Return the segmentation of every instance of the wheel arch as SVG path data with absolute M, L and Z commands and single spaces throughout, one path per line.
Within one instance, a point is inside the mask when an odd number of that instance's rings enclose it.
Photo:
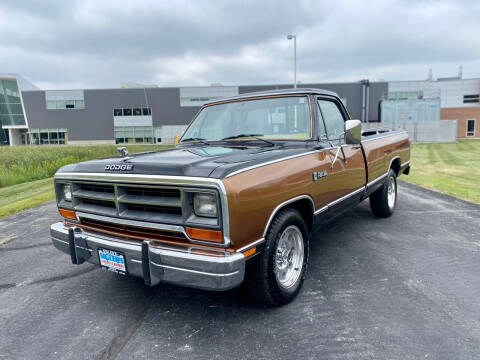
M 280 211 L 285 209 L 290 208 L 297 210 L 300 214 L 304 220 L 307 227 L 308 231 L 312 230 L 313 223 L 314 203 L 312 197 L 308 195 L 301 195 L 285 201 L 276 206 L 272 212 L 266 225 L 264 230 L 263 237 L 265 238 L 273 220 Z
M 401 160 L 399 156 L 395 156 L 397 157 L 392 158 L 388 170 L 393 169 L 391 170 L 395 171 L 395 175 L 398 177 L 399 174 L 401 169 Z

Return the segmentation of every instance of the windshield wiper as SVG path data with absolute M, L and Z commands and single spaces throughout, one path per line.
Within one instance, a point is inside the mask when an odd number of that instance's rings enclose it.
M 221 139 L 222 141 L 240 138 L 247 137 L 251 137 L 257 139 L 255 140 L 260 140 L 270 145 L 271 146 L 275 146 L 275 143 L 272 142 L 262 138 L 259 136 L 263 136 L 263 134 L 239 134 L 237 135 L 231 136 Z
M 181 143 L 190 141 L 195 142 L 199 142 L 206 145 L 210 145 L 211 144 L 207 142 L 206 139 L 198 137 L 192 137 L 190 138 L 183 139 L 182 138 Z

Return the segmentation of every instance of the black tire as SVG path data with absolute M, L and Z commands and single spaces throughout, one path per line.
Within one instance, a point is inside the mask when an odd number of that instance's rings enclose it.
M 307 228 L 303 219 L 299 212 L 294 209 L 286 209 L 279 212 L 275 217 L 271 224 L 266 237 L 265 247 L 262 253 L 255 258 L 253 263 L 248 266 L 246 277 L 246 286 L 251 297 L 257 301 L 266 304 L 274 306 L 279 306 L 288 303 L 296 297 L 302 287 L 307 268 L 309 251 L 309 236 Z M 283 233 L 297 236 L 301 234 L 303 245 L 303 260 L 298 256 L 293 256 L 303 268 L 300 269 L 292 265 L 292 251 L 282 253 L 281 249 L 277 249 L 280 239 Z M 275 273 L 278 272 L 277 261 L 282 262 L 282 259 L 286 261 L 288 267 L 295 270 L 287 270 L 291 273 L 293 272 L 292 285 L 288 287 L 283 286 Z M 300 245 L 293 253 L 298 254 L 302 253 Z M 285 244 L 283 239 L 281 244 Z M 296 271 L 300 271 L 298 276 Z M 296 237 L 297 241 L 301 239 Z
M 396 175 L 394 171 L 390 169 L 386 178 L 384 182 L 380 188 L 370 195 L 370 206 L 372 211 L 375 216 L 382 218 L 390 217 L 394 212 L 396 204 L 397 198 L 397 186 Z M 393 186 L 393 194 L 394 198 L 389 200 L 389 186 Z

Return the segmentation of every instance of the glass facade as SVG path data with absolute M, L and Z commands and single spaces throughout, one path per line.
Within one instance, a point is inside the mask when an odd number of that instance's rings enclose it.
M 1 125 L 6 126 L 19 126 L 26 125 L 25 118 L 23 111 L 20 94 L 16 80 L 6 79 L 0 79 L 0 121 Z

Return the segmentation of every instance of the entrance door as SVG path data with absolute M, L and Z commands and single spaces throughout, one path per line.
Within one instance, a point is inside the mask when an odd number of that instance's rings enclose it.
M 468 119 L 467 122 L 467 128 L 466 135 L 467 137 L 476 135 L 475 134 L 475 120 L 473 119 Z

